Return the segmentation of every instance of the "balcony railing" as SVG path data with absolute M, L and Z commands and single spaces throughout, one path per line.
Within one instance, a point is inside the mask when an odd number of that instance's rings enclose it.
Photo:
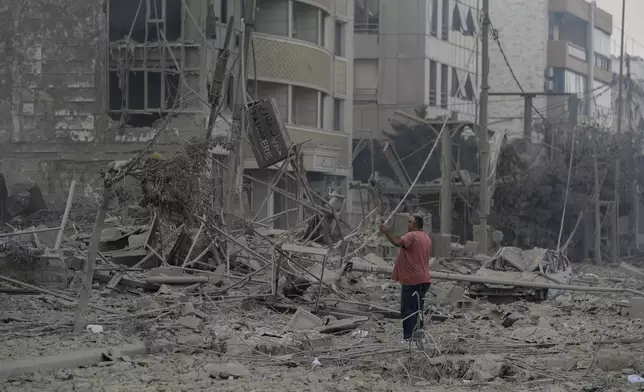
M 378 89 L 374 88 L 372 89 L 360 88 L 355 88 L 354 91 L 354 102 L 359 103 L 372 103 L 377 102 Z
M 568 48 L 567 50 L 569 55 L 583 61 L 587 61 L 587 54 L 586 50 L 574 44 L 569 42 L 568 44 Z
M 377 34 L 379 30 L 379 24 L 377 23 L 355 23 L 354 26 L 354 32 L 357 33 Z

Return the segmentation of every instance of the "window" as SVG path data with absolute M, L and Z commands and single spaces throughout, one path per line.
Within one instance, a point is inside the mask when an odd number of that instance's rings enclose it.
M 452 14 L 452 30 L 457 31 L 461 31 L 463 27 L 462 23 L 461 18 L 460 10 L 457 2 L 455 2 Z
M 333 124 L 334 130 L 339 131 L 344 131 L 343 121 L 344 123 L 344 100 L 335 98 L 333 102 L 334 106 L 333 110 L 334 116 Z
M 178 100 L 181 79 L 181 70 L 177 69 L 176 63 L 185 64 L 187 49 L 173 57 L 166 51 L 158 49 L 160 45 L 147 45 L 147 43 L 181 41 L 182 23 L 182 0 L 148 0 L 141 2 L 126 0 L 109 0 L 108 5 L 108 34 L 111 41 L 109 55 L 107 100 L 109 105 L 109 116 L 123 125 L 138 127 L 150 127 L 158 120 L 174 110 L 191 106 L 190 99 Z M 199 78 L 192 73 L 185 78 L 193 81 Z M 128 41 L 127 47 L 121 43 L 123 39 Z M 131 59 L 127 63 L 122 59 Z
M 437 106 L 437 64 L 434 60 L 430 60 L 430 75 L 429 98 L 429 106 Z
M 460 84 L 458 76 L 458 73 L 456 69 L 452 67 L 451 72 L 451 95 L 452 97 L 456 97 L 459 92 L 459 88 Z
M 446 64 L 441 64 L 441 102 L 440 104 L 441 108 L 447 109 L 448 105 L 448 76 L 449 68 Z
M 345 52 L 345 48 L 344 46 L 345 42 L 344 31 L 345 25 L 339 22 L 335 22 L 335 55 L 337 56 L 344 57 Z
M 115 70 L 109 70 L 109 110 L 124 113 L 128 112 L 139 119 L 131 118 L 134 126 L 151 126 L 153 122 L 161 117 L 160 113 L 172 110 L 177 102 L 177 98 L 179 87 L 179 76 L 176 72 L 172 73 L 139 69 L 126 72 Z M 149 125 L 144 125 L 146 116 L 150 121 Z
M 594 42 L 595 52 L 605 57 L 611 58 L 611 39 L 610 35 L 594 27 L 594 37 L 593 35 Z
M 119 41 L 129 38 L 133 41 L 138 43 L 162 41 L 176 41 L 181 37 L 182 23 L 182 0 L 150 0 L 143 2 L 140 10 L 138 1 L 124 0 L 109 0 L 109 41 Z
M 228 14 L 228 0 L 220 0 L 220 18 L 219 18 L 221 22 L 226 23 L 229 17 Z
M 472 10 L 470 9 L 467 14 L 465 22 L 465 28 L 463 32 L 464 35 L 468 36 L 472 36 L 476 35 L 476 24 L 474 20 L 474 18 L 472 14 Z
M 437 31 L 438 33 L 438 0 L 432 0 L 431 9 L 431 34 L 434 38 L 438 36 Z
M 326 47 L 326 24 L 327 18 L 325 14 L 321 11 L 320 12 L 321 16 L 320 21 L 321 24 L 319 33 L 320 35 L 318 44 L 322 47 Z
M 475 96 L 473 84 L 471 80 L 471 76 L 472 75 L 468 74 L 464 87 L 465 93 L 464 91 L 464 95 L 462 98 L 469 101 L 473 101 Z
M 586 76 L 576 73 L 572 71 L 566 70 L 565 73 L 565 93 L 574 93 L 578 94 L 583 97 L 586 91 Z
M 442 13 L 441 22 L 441 39 L 446 41 L 449 40 L 449 0 L 443 0 L 442 2 L 442 6 L 441 15 Z
M 611 60 L 608 58 L 602 55 L 596 53 L 594 57 L 595 57 L 595 66 L 599 68 L 608 71 L 612 70 L 611 69 Z
M 365 33 L 378 32 L 379 22 L 379 0 L 355 0 L 354 27 L 354 32 L 363 32 Z

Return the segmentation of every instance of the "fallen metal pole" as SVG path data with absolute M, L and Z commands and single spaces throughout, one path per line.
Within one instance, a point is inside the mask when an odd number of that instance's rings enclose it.
M 515 281 L 492 279 L 470 275 L 466 275 L 438 272 L 431 272 L 431 278 L 438 280 L 444 280 L 499 285 L 543 289 L 551 289 L 573 291 L 598 292 L 607 292 L 628 293 L 639 296 L 644 296 L 644 293 L 636 290 L 619 288 L 595 286 L 591 287 L 587 286 L 577 286 L 535 282 L 525 281 Z M 385 273 L 389 274 L 393 272 L 393 267 L 383 267 L 358 264 L 353 264 L 352 270 L 358 272 Z
M 0 234 L 0 238 L 12 237 L 15 236 L 24 235 L 28 235 L 46 232 L 57 231 L 58 231 L 62 228 L 59 225 L 58 227 L 50 228 L 46 228 L 30 230 L 7 233 Z

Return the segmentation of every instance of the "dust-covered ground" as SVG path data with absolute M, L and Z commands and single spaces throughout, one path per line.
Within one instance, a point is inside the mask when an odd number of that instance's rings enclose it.
M 2 391 L 299 391 L 614 391 L 638 390 L 638 384 L 629 384 L 627 377 L 643 373 L 644 339 L 641 320 L 628 315 L 628 295 L 620 293 L 551 293 L 550 298 L 542 303 L 519 301 L 497 305 L 479 299 L 472 309 L 458 309 L 447 298 L 454 284 L 436 283 L 429 298 L 436 320 L 425 326 L 429 339 L 423 350 L 400 343 L 400 321 L 374 316 L 357 328 L 338 334 L 324 334 L 311 330 L 289 332 L 284 329 L 292 315 L 272 308 L 261 301 L 241 299 L 249 290 L 230 291 L 225 298 L 199 292 L 188 295 L 170 290 L 152 294 L 120 292 L 105 298 L 94 290 L 93 303 L 122 312 L 118 315 L 92 310 L 88 323 L 103 326 L 103 332 L 72 333 L 75 305 L 44 295 L 0 295 L 0 359 L 1 363 L 92 348 L 115 348 L 128 343 L 142 342 L 150 347 L 161 344 L 167 347 L 160 353 L 137 356 L 121 355 L 117 352 L 99 364 L 81 368 L 60 369 L 13 376 L 0 381 Z M 641 288 L 644 283 L 617 269 L 577 266 L 577 284 Z M 396 309 L 398 294 L 383 284 L 386 280 L 373 277 L 360 277 L 360 291 L 351 299 Z M 297 304 L 310 309 L 312 304 L 303 299 Z

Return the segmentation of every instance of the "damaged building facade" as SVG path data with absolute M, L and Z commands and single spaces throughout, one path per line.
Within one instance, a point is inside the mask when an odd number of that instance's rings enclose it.
M 209 110 L 207 95 L 210 76 L 223 42 L 228 18 L 235 16 L 236 31 L 230 50 L 238 52 L 240 44 L 239 21 L 244 2 L 233 0 L 164 0 L 44 1 L 20 0 L 0 8 L 0 55 L 0 143 L 2 150 L 0 168 L 10 189 L 19 183 L 36 183 L 47 194 L 64 194 L 73 178 L 82 182 L 86 194 L 93 194 L 99 182 L 98 170 L 110 161 L 129 158 L 163 126 L 168 128 L 157 140 L 157 150 L 172 151 L 180 141 L 204 136 Z M 352 118 L 352 87 L 353 0 L 257 0 L 256 21 L 249 85 L 250 96 L 275 98 L 293 142 L 301 144 L 309 180 L 321 189 L 332 183 L 344 188 L 351 173 L 349 160 Z M 253 170 L 252 154 L 248 149 L 245 165 L 251 175 L 270 179 L 270 171 Z M 235 106 L 234 94 L 230 88 L 224 95 L 224 118 Z M 276 198 L 267 204 L 265 215 L 282 209 L 285 202 Z M 263 199 L 270 193 L 253 185 L 251 200 Z M 226 135 L 229 127 L 224 120 L 215 126 L 220 135 Z
M 274 98 L 293 144 L 300 145 L 309 184 L 314 191 L 324 195 L 334 191 L 347 196 L 349 180 L 352 174 L 351 163 L 351 139 L 353 123 L 353 0 L 256 0 L 254 50 L 249 57 L 249 79 L 248 92 L 259 99 Z M 265 217 L 298 207 L 297 202 L 269 191 L 269 187 L 255 181 L 246 183 L 251 195 L 250 207 L 256 216 Z M 246 145 L 244 165 L 250 175 L 270 184 L 276 172 L 272 170 L 259 170 L 249 145 Z M 298 221 L 298 212 L 292 211 L 274 221 L 277 228 L 293 227 Z M 294 194 L 300 191 L 295 180 L 283 178 L 279 185 Z

